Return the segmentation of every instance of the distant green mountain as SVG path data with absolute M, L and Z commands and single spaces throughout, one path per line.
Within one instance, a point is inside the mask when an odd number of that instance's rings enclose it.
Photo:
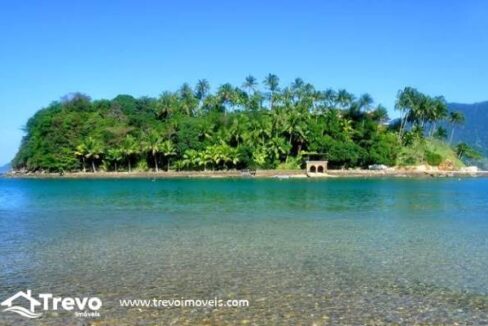
M 465 142 L 476 148 L 486 156 L 488 156 L 488 101 L 483 102 L 471 104 L 450 103 L 448 106 L 451 111 L 459 111 L 463 113 L 465 117 L 464 125 L 456 126 L 454 132 L 453 143 Z

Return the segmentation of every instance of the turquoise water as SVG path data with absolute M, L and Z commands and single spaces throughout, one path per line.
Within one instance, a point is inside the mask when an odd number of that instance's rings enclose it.
M 488 179 L 463 179 L 285 180 L 24 180 L 0 179 L 0 302 L 20 290 L 32 289 L 33 293 L 49 292 L 59 296 L 99 296 L 104 302 L 98 319 L 80 319 L 67 312 L 47 312 L 33 323 L 51 325 L 106 324 L 110 325 L 159 324 L 165 325 L 232 324 L 320 325 L 337 324 L 355 325 L 403 323 L 452 324 L 488 324 Z M 249 299 L 250 306 L 245 308 L 121 308 L 118 300 L 123 298 L 160 299 L 214 299 Z M 0 324 L 30 324 L 34 322 L 9 312 L 0 312 Z

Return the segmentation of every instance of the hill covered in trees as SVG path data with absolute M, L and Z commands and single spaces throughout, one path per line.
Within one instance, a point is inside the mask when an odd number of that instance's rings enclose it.
M 452 110 L 462 113 L 465 118 L 465 123 L 456 128 L 453 135 L 453 142 L 465 142 L 483 152 L 484 155 L 488 155 L 488 130 L 486 126 L 488 125 L 488 101 L 484 102 L 472 104 L 449 103 L 448 107 Z
M 158 98 L 135 98 L 129 95 L 120 95 L 111 100 L 92 100 L 84 94 L 71 94 L 37 112 L 26 124 L 24 138 L 12 165 L 16 170 L 39 171 L 123 171 L 161 169 L 191 170 L 257 168 L 282 168 L 291 169 L 303 167 L 306 156 L 315 154 L 328 160 L 331 167 L 365 167 L 371 164 L 395 165 L 427 163 L 437 166 L 444 158 L 430 146 L 423 146 L 432 138 L 444 139 L 448 136 L 444 127 L 436 127 L 436 123 L 450 117 L 443 97 L 430 97 L 408 87 L 399 92 L 396 108 L 402 112 L 402 118 L 389 124 L 387 109 L 375 103 L 368 93 L 357 97 L 345 90 L 319 90 L 297 77 L 291 85 L 280 87 L 278 76 L 269 73 L 260 86 L 255 77 L 249 75 L 240 87 L 224 83 L 212 94 L 207 80 L 200 80 L 194 88 L 185 83 L 175 92 L 164 91 Z M 469 151 L 459 151 L 459 156 L 468 155 Z

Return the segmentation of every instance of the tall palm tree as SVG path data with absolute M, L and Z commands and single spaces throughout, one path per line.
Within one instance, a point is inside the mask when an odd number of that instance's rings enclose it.
M 167 161 L 167 171 L 169 171 L 170 165 L 170 157 L 176 155 L 176 149 L 172 142 L 169 140 L 167 140 L 163 142 L 160 147 L 160 150 L 164 157 L 166 157 Z
M 240 115 L 232 119 L 231 123 L 227 129 L 228 129 L 228 134 L 230 139 L 230 143 L 232 143 L 238 146 L 239 146 L 245 137 L 246 132 L 248 132 L 249 118 L 245 115 Z
M 112 162 L 114 163 L 114 171 L 117 171 L 118 169 L 118 162 L 122 160 L 123 156 L 123 153 L 121 149 L 119 148 L 112 148 L 107 150 L 107 159 Z
M 255 147 L 252 153 L 252 159 L 255 164 L 260 167 L 264 167 L 265 166 L 268 159 L 268 156 L 266 148 L 263 146 L 257 146 L 259 147 Z
M 138 145 L 135 138 L 131 135 L 127 135 L 124 140 L 123 140 L 121 149 L 127 160 L 129 173 L 130 171 L 131 173 L 131 162 L 132 156 L 139 153 L 139 150 Z
M 358 101 L 359 107 L 360 110 L 369 111 L 374 101 L 370 94 L 366 93 L 362 95 L 361 95 Z
M 454 133 L 455 125 L 459 125 L 464 123 L 465 119 L 465 117 L 463 113 L 458 111 L 452 111 L 454 112 L 450 112 L 449 115 L 448 120 L 451 125 L 451 131 L 449 139 L 449 144 L 451 144 L 453 139 Z
M 251 92 L 253 93 L 256 91 L 258 83 L 256 78 L 254 76 L 250 75 L 248 75 L 245 79 L 244 83 L 243 83 L 242 87 L 248 91 L 248 96 L 252 95 L 251 94 Z
M 397 95 L 397 99 L 395 105 L 395 109 L 401 111 L 402 115 L 401 118 L 400 129 L 398 135 L 401 140 L 404 131 L 406 127 L 406 123 L 409 117 L 411 117 L 417 109 L 420 99 L 421 101 L 420 94 L 415 88 L 409 87 L 405 87 L 404 89 L 399 91 Z
M 236 95 L 235 90 L 230 83 L 226 83 L 222 85 L 218 89 L 217 93 L 219 98 L 221 102 L 224 106 L 225 109 L 229 106 L 233 107 L 235 103 L 235 101 Z M 226 113 L 227 109 L 224 110 L 224 116 Z
M 329 88 L 328 90 L 323 91 L 323 97 L 325 102 L 326 108 L 330 108 L 329 109 L 334 107 L 334 103 L 336 103 L 336 99 L 337 95 L 335 91 L 334 90 Z
M 177 93 L 166 91 L 162 93 L 157 102 L 156 105 L 157 114 L 159 118 L 164 119 L 169 118 L 173 113 L 177 112 L 180 108 L 180 101 Z
M 199 156 L 199 152 L 193 149 L 189 149 L 184 152 L 183 157 L 183 166 L 191 169 L 199 166 L 203 164 L 202 163 Z
M 471 159 L 479 159 L 483 156 L 480 153 L 466 143 L 459 143 L 456 147 L 456 151 L 459 159 L 464 159 L 462 158 Z
M 307 127 L 304 114 L 300 112 L 291 110 L 286 113 L 286 119 L 283 126 L 284 130 L 283 130 L 288 136 L 288 141 L 290 148 L 290 150 L 294 148 L 294 144 L 296 144 L 298 148 L 297 152 L 300 152 L 303 145 L 306 140 L 306 133 Z M 290 152 L 289 151 L 286 156 L 287 161 Z
M 143 140 L 143 147 L 144 151 L 149 152 L 153 159 L 155 167 L 155 172 L 159 172 L 158 161 L 157 155 L 161 152 L 163 140 L 162 139 L 158 133 L 154 131 L 153 131 L 148 134 L 144 135 Z
M 195 94 L 197 98 L 199 101 L 203 101 L 208 94 L 209 90 L 210 90 L 210 86 L 209 82 L 205 79 L 200 79 L 202 80 L 198 80 L 198 81 L 195 88 Z
M 77 146 L 75 154 L 91 161 L 92 170 L 95 174 L 96 171 L 96 166 L 95 162 L 100 158 L 103 153 L 103 147 L 102 143 L 98 140 L 90 136 L 90 137 L 86 138 L 82 143 Z M 83 165 L 85 165 L 85 160 L 83 160 Z M 84 171 L 86 171 L 85 169 L 84 167 Z
M 265 85 L 270 92 L 269 100 L 270 102 L 270 110 L 274 109 L 273 108 L 273 104 L 275 92 L 278 91 L 279 87 L 279 79 L 277 75 L 269 73 L 266 77 L 265 76 L 264 83 Z
M 229 163 L 235 167 L 240 161 L 241 159 L 239 149 L 234 147 L 229 147 L 228 160 Z
M 305 83 L 304 84 L 304 80 L 298 77 L 296 78 L 295 78 L 291 85 L 291 89 L 294 91 L 298 91 L 299 90 L 303 87 Z
M 210 154 L 209 148 L 208 146 L 205 150 L 198 153 L 198 161 L 199 161 L 202 166 L 203 164 L 204 171 L 207 171 L 207 166 L 213 162 L 211 152 Z
M 336 102 L 336 106 L 340 108 L 344 109 L 349 106 L 353 102 L 354 98 L 355 97 L 344 89 L 342 89 L 337 92 L 337 96 L 335 98 Z
M 86 172 L 86 161 L 85 163 L 87 153 L 88 153 L 87 149 L 84 143 L 82 143 L 77 146 L 76 145 L 75 155 L 81 158 L 82 160 L 82 164 L 83 172 Z
M 304 81 L 300 78 L 295 78 L 293 82 L 291 83 L 291 87 L 290 87 L 293 94 L 294 100 L 299 101 L 302 95 L 304 86 L 305 85 Z
M 268 157 L 272 159 L 274 161 L 280 161 L 280 157 L 283 155 L 287 156 L 291 149 L 292 149 L 290 144 L 286 142 L 285 138 L 275 136 L 268 141 L 266 146 Z
M 444 118 L 448 117 L 448 110 L 446 100 L 442 97 L 436 97 L 434 98 L 429 98 L 429 106 L 427 109 L 427 120 L 431 125 L 430 135 L 431 137 L 436 129 L 436 123 Z
M 180 88 L 179 92 L 182 104 L 182 108 L 185 114 L 189 116 L 192 116 L 196 107 L 198 104 L 198 100 L 189 84 L 188 83 L 184 83 Z
M 380 123 L 386 123 L 389 119 L 388 112 L 386 108 L 383 105 L 379 104 L 371 113 L 371 118 L 375 121 L 379 122 Z

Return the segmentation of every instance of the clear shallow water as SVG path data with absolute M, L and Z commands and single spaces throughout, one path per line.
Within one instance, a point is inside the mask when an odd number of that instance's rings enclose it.
M 0 179 L 0 301 L 25 288 L 62 296 L 98 296 L 104 301 L 100 319 L 75 319 L 71 313 L 46 314 L 35 323 L 49 325 L 90 323 L 101 324 L 246 324 L 345 324 L 349 325 L 407 323 L 488 324 L 488 179 L 384 180 L 35 180 Z M 118 300 L 123 298 L 160 299 L 198 298 L 249 299 L 249 308 L 120 308 Z M 0 312 L 0 324 L 33 324 L 10 313 Z

